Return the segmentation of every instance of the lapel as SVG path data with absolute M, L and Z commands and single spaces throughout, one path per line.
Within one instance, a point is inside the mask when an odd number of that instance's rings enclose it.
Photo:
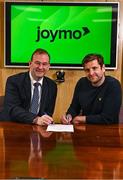
M 28 71 L 25 75 L 25 78 L 23 83 L 25 84 L 23 84 L 24 90 L 25 98 L 28 105 L 30 108 L 30 103 L 29 103 L 31 99 L 31 83 L 29 75 L 29 73 Z
M 44 110 L 45 105 L 47 101 L 48 91 L 48 86 L 47 81 L 45 76 L 43 80 L 42 91 L 41 99 L 40 108 L 40 113 L 43 109 Z

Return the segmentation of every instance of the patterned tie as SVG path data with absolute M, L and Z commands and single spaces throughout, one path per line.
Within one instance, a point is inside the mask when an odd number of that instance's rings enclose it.
M 38 86 L 41 84 L 37 82 L 33 84 L 34 86 L 34 90 L 32 99 L 30 111 L 35 114 L 39 113 L 38 112 L 39 102 L 39 91 Z

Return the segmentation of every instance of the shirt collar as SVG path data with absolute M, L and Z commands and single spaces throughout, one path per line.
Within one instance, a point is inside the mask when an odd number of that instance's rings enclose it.
M 38 81 L 35 81 L 31 74 L 31 72 L 29 72 L 29 74 L 31 82 L 32 85 Z M 43 81 L 43 77 L 37 82 L 41 84 L 42 87 Z

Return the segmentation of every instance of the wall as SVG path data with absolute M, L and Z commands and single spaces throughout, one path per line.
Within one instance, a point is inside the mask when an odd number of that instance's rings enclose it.
M 84 72 L 81 70 L 65 70 L 65 82 L 63 83 L 58 84 L 58 94 L 57 98 L 56 107 L 54 115 L 54 119 L 57 120 L 59 120 L 60 116 L 65 112 L 70 103 L 75 85 L 78 79 L 82 76 L 84 76 Z M 0 95 L 4 95 L 5 85 L 7 77 L 13 74 L 23 71 L 27 71 L 27 69 L 21 68 L 23 69 L 13 68 L 5 68 L 4 65 L 4 1 L 2 0 L 0 0 L 0 80 Z M 121 83 L 123 88 L 123 71 L 122 73 L 123 65 L 122 61 L 123 53 L 123 12 L 123 4 L 122 0 L 117 1 L 119 2 L 120 2 L 120 12 L 119 17 L 120 21 L 119 28 L 119 34 L 118 39 L 119 37 L 118 46 L 118 65 L 117 70 L 109 71 L 106 72 L 106 74 L 111 75 L 117 78 Z M 56 70 L 50 70 L 48 74 L 48 76 L 52 78 L 53 79 L 55 79 L 55 76 Z M 101 2 L 109 2 L 111 1 L 104 0 L 102 1 L 98 1 Z M 91 2 L 91 1 L 86 0 L 86 2 Z M 113 0 L 111 2 L 116 2 L 118 2 L 114 0 L 114 1 Z M 96 2 L 98 2 L 96 0 L 92 2 Z

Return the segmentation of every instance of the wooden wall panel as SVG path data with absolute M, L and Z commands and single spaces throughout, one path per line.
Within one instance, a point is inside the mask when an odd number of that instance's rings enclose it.
M 61 115 L 66 112 L 66 110 L 70 103 L 72 98 L 74 88 L 76 83 L 80 77 L 84 76 L 84 72 L 81 70 L 65 70 L 65 82 L 63 83 L 59 83 L 58 86 L 58 93 L 55 111 L 54 116 L 54 117 L 58 122 Z M 4 52 L 4 8 L 4 1 L 0 0 L 0 95 L 4 95 L 5 87 L 6 80 L 8 76 L 18 73 L 18 72 L 27 71 L 27 69 L 21 68 L 22 69 L 16 68 L 5 68 L 4 65 Z M 112 71 L 112 70 L 106 72 L 106 74 L 111 75 L 117 78 L 122 84 L 123 87 L 123 71 L 122 73 L 123 66 L 122 62 L 123 52 L 123 14 L 122 16 L 123 8 L 123 3 L 122 1 L 118 1 L 120 2 L 120 23 L 119 30 L 118 53 L 118 64 L 117 69 Z M 51 70 L 48 72 L 48 76 L 53 79 L 55 80 L 56 77 L 55 72 L 56 74 L 56 70 Z M 105 0 L 103 0 L 99 2 L 108 2 Z M 90 0 L 86 0 L 86 2 L 90 2 Z M 96 0 L 92 2 L 97 2 L 97 0 Z M 49 0 L 51 1 L 53 0 Z

